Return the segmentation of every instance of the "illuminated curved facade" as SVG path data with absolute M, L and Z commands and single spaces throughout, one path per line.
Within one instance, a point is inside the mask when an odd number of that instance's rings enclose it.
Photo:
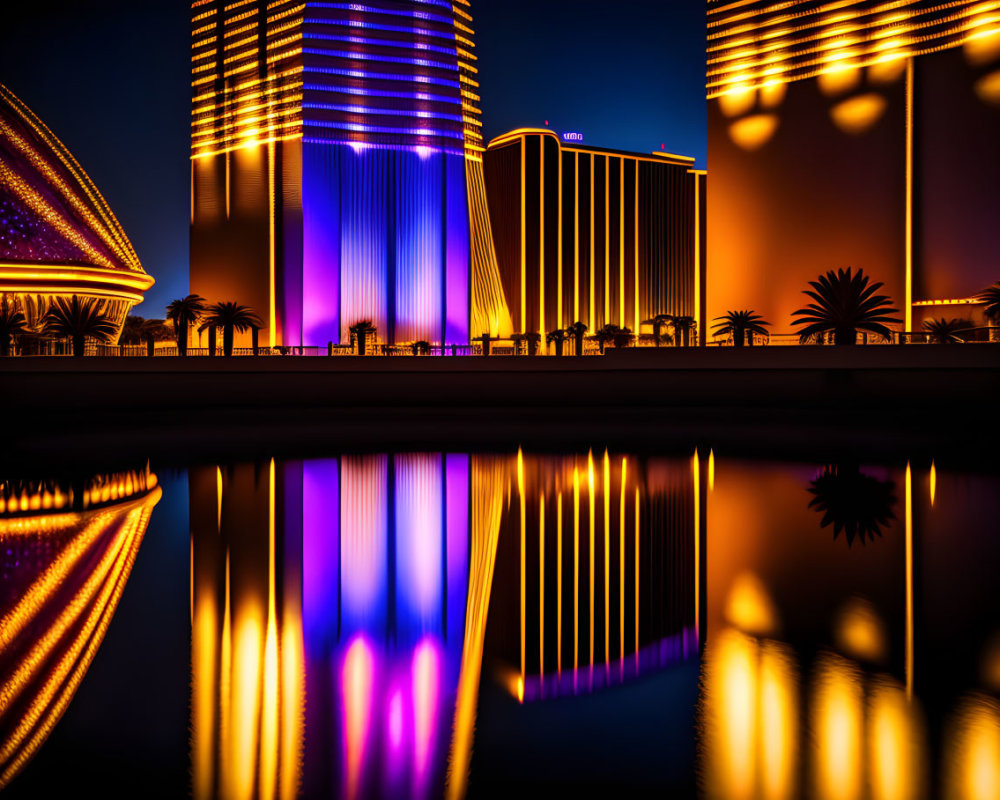
M 8 785 L 40 748 L 69 705 L 100 646 L 117 607 L 153 510 L 162 493 L 149 469 L 97 476 L 87 481 L 0 481 L 0 549 L 4 578 L 0 600 L 0 790 Z
M 35 328 L 56 296 L 76 296 L 99 299 L 105 312 L 121 327 L 131 307 L 142 301 L 143 293 L 153 285 L 153 279 L 144 272 L 128 238 L 96 187 L 66 148 L 32 112 L 4 86 L 0 84 L 0 295 L 11 297 Z
M 473 37 L 467 1 L 419 0 L 357 4 L 197 0 L 192 5 L 193 63 L 191 289 L 211 300 L 235 300 L 254 307 L 265 320 L 270 345 L 314 345 L 348 342 L 352 324 L 370 321 L 380 342 L 465 343 L 469 342 L 474 276 L 487 287 L 496 269 L 482 189 L 480 126 Z M 503 328 L 503 311 L 486 297 L 476 313 Z
M 709 317 L 735 309 L 754 308 L 780 331 L 790 331 L 792 311 L 802 306 L 807 282 L 829 269 L 855 267 L 882 281 L 910 331 L 931 315 L 983 320 L 974 296 L 999 278 L 993 255 L 1000 246 L 996 185 L 1000 182 L 1000 155 L 995 145 L 1000 132 L 1000 1 L 959 0 L 955 2 L 850 0 L 835 3 L 709 0 L 707 56 L 710 192 L 708 203 Z

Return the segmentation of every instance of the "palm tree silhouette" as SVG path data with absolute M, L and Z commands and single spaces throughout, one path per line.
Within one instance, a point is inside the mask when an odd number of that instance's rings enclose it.
M 668 314 L 659 314 L 652 318 L 643 321 L 642 324 L 652 326 L 655 345 L 659 347 L 663 338 L 662 329 L 673 322 L 673 316 Z M 673 340 L 668 334 L 666 338 L 668 344 Z
M 119 344 L 126 345 L 136 345 L 141 343 L 143 327 L 146 323 L 145 319 L 139 316 L 129 315 L 125 319 L 119 339 Z
M 715 335 L 732 335 L 734 347 L 742 347 L 747 341 L 747 334 L 750 333 L 749 344 L 753 343 L 753 334 L 764 336 L 768 334 L 767 328 L 771 325 L 753 310 L 742 310 L 740 311 L 729 311 L 724 315 L 715 319 L 720 323 L 714 327 Z
M 989 323 L 991 323 L 995 326 L 1000 325 L 1000 280 L 989 287 L 980 292 L 976 299 L 981 303 L 985 304 L 984 315 Z M 993 332 L 991 330 L 991 340 Z
M 177 339 L 179 355 L 186 356 L 188 349 L 189 329 L 198 323 L 201 316 L 206 310 L 206 300 L 197 294 L 190 294 L 183 298 L 172 301 L 167 307 L 167 320 L 172 321 Z
M 228 357 L 232 356 L 234 347 L 234 336 L 235 332 L 243 333 L 254 328 L 261 328 L 263 323 L 254 310 L 246 306 L 230 301 L 224 301 L 209 306 L 203 319 L 199 331 L 207 329 L 211 330 L 221 328 L 223 332 L 223 354 Z
M 826 467 L 821 475 L 811 482 L 808 491 L 814 496 L 808 506 L 823 514 L 821 528 L 832 526 L 834 541 L 843 531 L 849 548 L 857 538 L 862 545 L 882 535 L 882 531 L 895 517 L 893 510 L 895 503 L 894 482 L 884 481 L 862 473 L 856 464 L 841 464 Z
M 574 339 L 575 345 L 575 354 L 581 357 L 584 353 L 584 341 L 585 335 L 589 327 L 581 321 L 575 322 L 566 329 L 566 333 Z
M 901 319 L 890 315 L 900 313 L 893 307 L 890 297 L 875 294 L 884 284 L 880 282 L 872 283 L 861 269 L 855 274 L 849 269 L 831 270 L 809 284 L 814 288 L 803 292 L 815 301 L 792 313 L 800 319 L 793 320 L 793 325 L 805 326 L 799 331 L 800 342 L 805 343 L 816 335 L 832 331 L 835 345 L 855 345 L 858 330 L 874 333 L 887 340 L 891 339 L 892 333 L 885 323 L 902 323 Z
M 552 344 L 555 348 L 555 355 L 558 357 L 562 357 L 565 343 L 568 337 L 566 329 L 556 329 L 548 333 L 546 337 L 547 344 Z
M 429 342 L 423 340 L 414 342 L 411 346 L 413 355 L 416 356 L 424 356 L 429 355 L 431 347 Z
M 940 319 L 925 320 L 923 324 L 933 343 L 941 344 L 963 343 L 964 339 L 958 334 L 962 331 L 967 331 L 973 328 L 972 321 L 965 319 Z
M 535 331 L 529 331 L 522 334 L 523 340 L 527 343 L 528 353 L 529 356 L 533 356 L 537 355 L 538 350 L 542 337 L 540 333 Z
M 693 332 L 697 333 L 697 324 L 695 318 L 691 316 L 672 316 L 671 320 L 674 333 L 674 339 L 675 345 L 681 345 L 688 348 L 690 342 L 690 334 Z
M 617 336 L 621 334 L 622 330 L 618 325 L 612 323 L 608 323 L 598 330 L 595 335 L 598 342 L 601 354 L 604 354 L 607 345 L 614 342 Z
M 360 356 L 365 356 L 367 352 L 367 340 L 369 335 L 375 333 L 376 329 L 370 320 L 362 320 L 351 325 L 349 329 L 351 336 L 357 341 L 357 354 Z
M 482 333 L 478 338 L 482 345 L 482 355 L 487 357 L 490 356 L 492 338 L 490 332 Z
M 144 321 L 140 329 L 140 335 L 147 345 L 147 356 L 153 357 L 155 350 L 155 342 L 160 341 L 168 341 L 171 337 L 171 332 L 165 320 L 159 319 L 149 319 Z
M 113 319 L 104 312 L 102 303 L 92 298 L 81 299 L 75 295 L 69 300 L 63 297 L 55 297 L 43 320 L 43 327 L 46 333 L 61 338 L 71 338 L 74 357 L 82 357 L 85 353 L 86 340 L 90 338 L 106 343 L 111 342 L 119 331 Z
M 5 357 L 10 356 L 13 338 L 22 334 L 28 329 L 27 320 L 23 312 L 19 309 L 4 296 L 0 301 L 0 356 Z

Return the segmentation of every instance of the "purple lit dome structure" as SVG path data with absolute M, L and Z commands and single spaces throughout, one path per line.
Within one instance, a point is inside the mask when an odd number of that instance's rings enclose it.
M 36 327 L 56 296 L 77 296 L 100 300 L 104 311 L 121 327 L 131 307 L 142 301 L 143 293 L 153 285 L 153 278 L 145 273 L 126 234 L 98 190 L 68 150 L 28 108 L 4 86 L 0 84 L 0 294 L 11 299 L 26 315 L 30 325 Z

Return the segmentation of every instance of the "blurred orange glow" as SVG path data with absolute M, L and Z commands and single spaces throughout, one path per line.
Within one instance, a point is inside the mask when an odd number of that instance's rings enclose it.
M 955 717 L 950 734 L 946 739 L 945 789 L 947 797 L 954 800 L 994 800 L 1000 796 L 1000 707 L 995 699 L 976 694 L 965 699 Z
M 728 622 L 742 632 L 757 635 L 765 635 L 773 633 L 777 627 L 777 615 L 767 591 L 762 582 L 753 573 L 743 573 L 734 580 L 727 603 L 725 615 Z
M 350 800 L 359 796 L 362 767 L 364 763 L 364 753 L 371 712 L 372 701 L 374 662 L 370 649 L 362 638 L 357 638 L 348 649 L 343 670 L 343 686 L 345 718 L 346 780 L 346 797 Z
M 976 94 L 984 101 L 993 104 L 1000 104 L 1000 70 L 993 72 L 978 80 L 975 86 Z
M 821 91 L 828 96 L 837 96 L 854 89 L 859 85 L 861 78 L 861 70 L 856 66 L 845 63 L 835 64 L 819 75 L 817 79 Z
M 816 686 L 812 713 L 814 734 L 813 773 L 816 800 L 854 800 L 862 796 L 863 786 L 862 760 L 863 756 L 863 698 L 860 672 L 850 662 L 837 656 L 826 655 L 817 668 Z
M 854 598 L 848 602 L 841 612 L 837 624 L 837 644 L 844 653 L 854 658 L 870 661 L 883 661 L 886 655 L 886 635 L 884 626 L 871 604 L 861 598 Z
M 836 125 L 845 132 L 851 134 L 860 134 L 872 127 L 881 117 L 885 111 L 887 104 L 885 98 L 876 93 L 868 93 L 844 101 L 831 108 L 831 116 Z
M 925 796 L 924 766 L 925 762 L 920 721 L 904 690 L 893 682 L 879 680 L 872 689 L 868 707 L 867 732 L 869 779 L 872 800 L 910 800 Z
M 764 146 L 775 134 L 779 125 L 779 118 L 773 114 L 755 114 L 732 123 L 729 128 L 730 139 L 741 148 L 748 151 L 754 151 Z
M 757 92 L 752 86 L 738 85 L 731 88 L 719 97 L 720 108 L 725 116 L 736 117 L 745 114 L 752 110 L 755 104 Z

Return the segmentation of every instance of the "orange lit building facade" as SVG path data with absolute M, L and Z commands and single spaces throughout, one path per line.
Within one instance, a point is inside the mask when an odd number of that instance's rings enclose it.
M 705 172 L 694 169 L 694 158 L 663 153 L 638 154 L 563 143 L 555 132 L 547 129 L 521 129 L 491 140 L 484 157 L 487 196 L 500 277 L 515 331 L 544 333 L 582 320 L 592 333 L 610 322 L 638 334 L 642 321 L 663 314 L 703 318 L 705 177 Z
M 707 68 L 709 163 L 714 188 L 708 202 L 708 315 L 712 318 L 733 309 L 754 308 L 780 331 L 789 331 L 792 311 L 802 306 L 806 284 L 828 269 L 854 267 L 883 282 L 910 331 L 932 316 L 971 318 L 983 324 L 975 295 L 1000 277 L 994 255 L 1000 246 L 997 189 L 1000 180 L 1000 6 L 998 2 L 802 2 L 786 3 L 709 0 Z

